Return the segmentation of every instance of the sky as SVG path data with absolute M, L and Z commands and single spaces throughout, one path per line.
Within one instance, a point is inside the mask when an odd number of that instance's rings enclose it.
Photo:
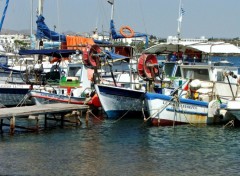
M 234 38 L 240 36 L 240 0 L 182 0 L 182 6 L 185 12 L 182 19 L 181 36 L 183 38 L 197 38 L 204 36 L 207 38 Z M 156 36 L 161 38 L 165 38 L 168 36 L 176 36 L 177 32 L 177 22 L 179 11 L 179 0 L 115 0 L 114 20 L 116 29 L 119 30 L 121 26 L 126 25 L 130 26 L 134 31 Z M 111 14 L 111 5 L 105 0 L 44 0 L 43 9 L 43 15 L 45 18 L 45 22 L 52 31 L 55 24 L 56 28 L 56 32 L 63 33 L 67 31 L 72 31 L 82 35 L 83 34 L 90 33 L 97 27 L 100 34 L 103 30 L 105 33 L 109 32 L 109 25 Z M 38 0 L 10 0 L 8 8 L 3 25 L 3 29 L 24 30 L 31 30 L 31 14 L 33 14 L 33 23 L 32 28 L 36 31 L 36 10 L 38 7 Z M 0 16 L 2 14 L 5 4 L 5 0 L 0 0 Z

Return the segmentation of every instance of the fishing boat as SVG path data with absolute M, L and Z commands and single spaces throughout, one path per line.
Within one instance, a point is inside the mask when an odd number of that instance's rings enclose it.
M 118 119 L 123 117 L 138 118 L 143 118 L 143 114 L 141 113 L 145 111 L 144 100 L 144 96 L 145 92 L 144 91 L 134 90 L 127 88 L 120 87 L 116 87 L 108 85 L 95 84 L 95 88 L 98 95 L 103 108 L 109 120 L 110 119 Z
M 52 85 L 46 85 L 41 87 L 37 89 L 35 89 L 29 92 L 29 96 L 33 101 L 34 103 L 38 105 L 43 104 L 60 103 L 77 104 L 85 104 L 89 105 L 93 108 L 97 108 L 102 106 L 100 104 L 97 96 L 96 96 L 92 87 L 92 82 L 88 77 L 88 70 L 90 70 L 83 65 L 85 64 L 79 63 L 69 63 L 68 66 L 67 75 L 62 75 L 60 80 L 58 84 Z
M 220 54 L 239 54 L 240 52 L 236 46 L 226 43 L 201 43 L 190 45 L 184 45 L 183 43 L 179 43 L 175 46 L 171 43 L 169 47 L 168 44 L 161 44 L 151 47 L 145 51 L 145 54 L 163 53 L 166 52 L 166 46 L 173 52 L 175 48 L 175 52 L 179 51 L 191 57 L 193 53 L 200 61 L 196 62 L 196 60 L 185 62 L 183 58 L 178 57 L 182 64 L 176 64 L 181 74 L 181 83 L 176 86 L 169 86 L 170 89 L 169 94 L 161 94 L 154 92 L 145 93 L 146 99 L 146 103 L 152 124 L 157 126 L 166 125 L 200 123 L 207 124 L 226 123 L 233 118 L 225 115 L 232 105 L 228 104 L 233 97 L 238 97 L 239 95 L 238 85 L 239 77 L 239 68 L 237 67 L 229 66 L 229 63 L 220 66 L 217 64 L 210 62 L 204 62 L 207 57 L 209 60 L 209 55 Z M 161 84 L 161 90 L 166 88 Z M 185 86 L 184 82 L 188 82 Z M 177 92 L 174 91 L 177 87 Z M 228 106 L 228 109 L 224 109 Z

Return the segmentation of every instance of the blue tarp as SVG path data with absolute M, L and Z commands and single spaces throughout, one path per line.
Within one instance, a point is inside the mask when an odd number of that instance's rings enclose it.
M 37 25 L 37 29 L 36 36 L 38 39 L 47 39 L 52 41 L 65 42 L 66 42 L 66 36 L 55 32 L 55 31 L 50 30 L 46 24 L 45 24 L 44 20 L 45 18 L 41 15 L 39 15 L 37 21 L 36 20 Z M 111 44 L 110 42 L 103 40 L 95 40 L 93 41 L 97 44 Z
M 53 41 L 66 42 L 66 36 L 55 32 L 56 31 L 51 31 L 45 23 L 44 20 L 45 18 L 41 15 L 39 15 L 37 21 L 36 20 L 37 26 L 37 30 L 36 37 L 39 39 L 48 39 Z
M 19 53 L 17 54 L 22 55 L 32 55 L 37 54 L 49 56 L 58 57 L 56 58 L 68 57 L 73 54 L 76 54 L 76 50 L 66 50 L 50 49 L 44 49 L 40 50 L 19 50 Z
M 128 57 L 114 53 L 114 52 L 105 51 L 105 53 L 107 53 L 111 59 L 115 60 L 116 59 L 126 59 L 130 57 Z

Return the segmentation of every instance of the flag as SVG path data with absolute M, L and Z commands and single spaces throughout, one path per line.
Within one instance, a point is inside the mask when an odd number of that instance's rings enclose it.
M 114 1 L 115 0 L 108 0 L 107 2 L 111 4 L 112 6 L 114 2 Z
M 184 15 L 185 11 L 182 7 L 181 10 L 181 14 Z
M 181 6 L 181 8 L 178 21 L 181 22 L 182 22 L 182 18 L 185 13 L 185 11 Z

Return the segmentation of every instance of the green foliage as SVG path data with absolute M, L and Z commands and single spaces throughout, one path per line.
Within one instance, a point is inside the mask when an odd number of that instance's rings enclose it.
M 19 40 L 15 40 L 14 43 L 18 48 L 27 48 L 28 44 L 26 42 Z

